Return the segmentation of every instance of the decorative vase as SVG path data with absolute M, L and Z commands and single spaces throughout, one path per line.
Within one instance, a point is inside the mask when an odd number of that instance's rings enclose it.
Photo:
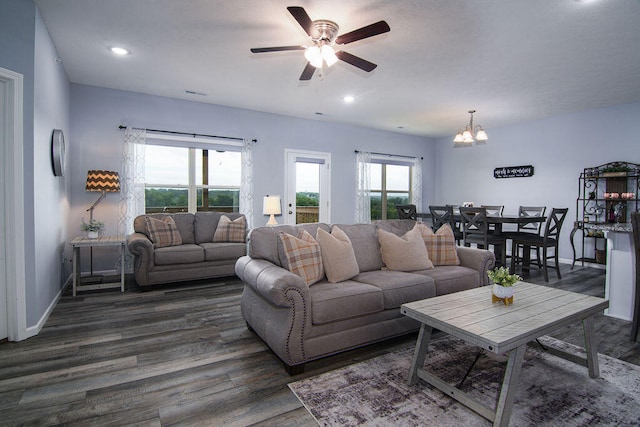
M 97 231 L 88 231 L 87 234 L 87 238 L 92 239 L 97 239 L 99 235 L 99 232 Z
M 513 286 L 505 287 L 494 283 L 492 291 L 492 302 L 502 301 L 504 305 L 511 305 L 513 302 L 514 290 Z

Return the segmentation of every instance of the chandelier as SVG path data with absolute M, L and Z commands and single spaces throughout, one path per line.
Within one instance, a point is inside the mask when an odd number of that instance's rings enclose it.
M 473 120 L 473 115 L 477 110 L 469 110 L 470 118 L 469 124 L 465 127 L 464 131 L 459 131 L 456 135 L 454 139 L 454 147 L 470 147 L 474 142 L 477 146 L 479 144 L 483 144 L 489 139 L 486 133 L 480 125 L 476 125 L 474 129 Z

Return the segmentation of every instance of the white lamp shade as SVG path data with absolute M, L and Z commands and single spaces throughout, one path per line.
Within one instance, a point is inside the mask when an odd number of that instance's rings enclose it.
M 324 59 L 328 66 L 331 66 L 335 64 L 339 60 L 334 51 L 332 47 L 328 45 L 323 45 L 322 48 L 322 58 Z
M 483 129 L 481 129 L 477 132 L 476 137 L 476 139 L 479 141 L 487 141 L 488 139 L 488 137 L 486 133 Z
M 263 215 L 270 215 L 270 219 L 267 223 L 267 226 L 273 226 L 278 224 L 275 219 L 274 215 L 281 215 L 281 209 L 280 196 L 265 196 L 263 200 Z
M 312 46 L 307 48 L 305 52 L 305 57 L 313 66 L 317 68 L 321 68 L 323 63 L 323 58 L 319 46 Z
M 464 142 L 463 141 L 463 137 L 461 132 L 458 132 L 455 137 L 453 141 L 453 142 L 458 143 Z
M 463 138 L 463 142 L 466 143 L 471 143 L 474 141 L 471 133 L 469 130 L 465 130 L 462 136 Z
M 263 200 L 263 215 L 270 215 L 272 214 L 276 215 L 281 215 L 281 201 L 280 196 L 265 196 Z

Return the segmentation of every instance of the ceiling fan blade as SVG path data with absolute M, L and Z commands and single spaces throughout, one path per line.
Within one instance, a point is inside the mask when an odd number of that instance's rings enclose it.
M 302 81 L 311 79 L 315 71 L 316 67 L 312 65 L 308 62 L 301 75 L 299 79 L 300 80 Z
M 288 51 L 305 50 L 305 46 L 281 46 L 279 47 L 272 47 L 256 48 L 252 48 L 250 49 L 252 53 L 263 53 L 267 52 Z
M 384 21 L 380 21 L 350 32 L 342 35 L 338 37 L 335 41 L 336 44 L 346 44 L 363 39 L 391 31 L 389 25 Z
M 336 55 L 339 59 L 350 64 L 367 72 L 370 72 L 375 69 L 377 65 L 361 58 L 344 51 L 337 51 Z
M 314 32 L 314 27 L 312 21 L 306 12 L 303 7 L 292 6 L 286 8 L 310 37 L 313 37 L 312 32 Z

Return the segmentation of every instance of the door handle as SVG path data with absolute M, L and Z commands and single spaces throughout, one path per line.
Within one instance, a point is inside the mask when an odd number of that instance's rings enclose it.
M 288 214 L 292 214 L 294 212 L 290 211 L 289 210 Z

